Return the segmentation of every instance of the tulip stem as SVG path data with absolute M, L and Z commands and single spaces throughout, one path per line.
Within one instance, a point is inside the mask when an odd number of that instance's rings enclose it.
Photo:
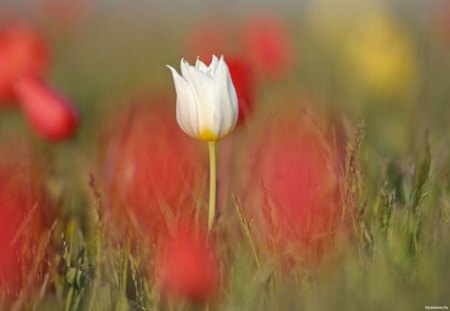
M 216 141 L 209 141 L 208 144 L 210 164 L 210 187 L 209 200 L 208 223 L 208 232 L 211 230 L 215 219 L 216 201 L 216 190 L 217 186 L 216 179 Z

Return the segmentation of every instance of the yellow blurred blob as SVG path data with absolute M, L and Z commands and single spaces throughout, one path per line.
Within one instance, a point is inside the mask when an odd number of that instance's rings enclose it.
M 66 229 L 65 227 L 65 232 L 66 242 L 70 244 L 72 240 L 77 238 L 77 232 L 79 225 L 78 220 L 74 217 L 70 217 L 67 222 Z
M 364 87 L 373 92 L 379 95 L 403 95 L 410 92 L 415 86 L 417 78 L 417 67 L 415 55 L 412 42 L 410 40 L 395 22 L 385 14 L 376 14 L 372 13 L 365 16 L 361 16 L 361 20 L 356 24 L 346 43 L 344 51 L 348 66 L 349 74 Z

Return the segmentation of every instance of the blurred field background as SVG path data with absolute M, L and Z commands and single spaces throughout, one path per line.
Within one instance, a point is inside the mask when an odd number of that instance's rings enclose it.
M 52 59 L 48 81 L 73 101 L 80 113 L 80 126 L 74 138 L 56 144 L 39 138 L 31 130 L 20 109 L 0 109 L 0 160 L 14 167 L 24 165 L 20 157 L 10 159 L 10 145 L 26 145 L 27 154 L 41 167 L 32 179 L 41 179 L 55 215 L 43 261 L 26 266 L 40 265 L 34 281 L 21 283 L 26 290 L 0 295 L 0 310 L 401 310 L 424 310 L 426 306 L 448 306 L 450 302 L 450 153 L 450 3 L 445 0 L 418 1 L 333 0 L 299 1 L 122 1 L 67 0 L 1 1 L 0 6 L 0 26 L 15 19 L 35 26 L 49 42 Z M 188 147 L 179 147 L 171 131 L 175 126 L 175 91 L 167 63 L 177 68 L 182 56 L 192 63 L 211 54 L 224 55 L 226 59 L 242 58 L 252 71 L 250 112 L 229 137 L 219 143 L 219 216 L 213 239 L 220 263 L 219 284 L 213 300 L 202 301 L 205 285 L 200 285 L 200 299 L 168 296 L 158 282 L 158 253 L 160 241 L 152 238 L 155 219 L 161 214 L 143 211 L 153 198 L 150 193 L 163 186 L 162 199 L 169 204 L 180 190 L 171 179 L 186 168 L 197 176 L 192 186 L 196 228 L 201 226 L 207 204 L 206 145 L 188 139 Z M 259 226 L 258 212 L 274 205 L 258 199 L 255 189 L 276 197 L 277 188 L 287 209 L 303 204 L 321 208 L 316 225 L 327 229 L 292 229 L 296 246 L 271 247 L 270 225 Z M 309 182 L 316 182 L 322 190 L 308 202 L 296 197 L 307 192 Z M 266 63 L 264 57 L 258 62 L 258 51 L 274 44 L 278 49 Z M 123 208 L 135 211 L 138 224 L 120 222 Z M 201 266 L 192 271 L 175 273 L 174 277 L 201 279 Z M 135 162 L 134 170 L 147 172 L 128 180 L 127 161 Z M 302 162 L 311 167 L 313 178 L 299 176 Z M 197 162 L 179 164 L 178 159 L 192 153 Z M 260 180 L 270 177 L 281 182 L 261 186 Z M 311 225 L 293 212 L 298 227 Z M 262 43 L 252 50 L 252 36 L 261 37 Z M 178 246 L 181 257 L 190 251 Z M 16 189 L 0 185 L 4 192 Z M 329 182 L 334 190 L 324 191 Z M 1 227 L 8 221 L 0 219 Z

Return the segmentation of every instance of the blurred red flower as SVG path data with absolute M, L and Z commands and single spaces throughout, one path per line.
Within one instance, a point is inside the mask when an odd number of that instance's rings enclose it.
M 238 98 L 239 116 L 238 122 L 242 124 L 252 112 L 255 98 L 255 79 L 253 70 L 248 60 L 243 57 L 231 57 L 226 59 L 227 64 L 229 68 L 233 83 L 235 87 L 237 94 Z
M 46 42 L 32 27 L 22 23 L 14 23 L 0 30 L 0 100 L 4 105 L 21 104 L 27 118 L 37 135 L 49 140 L 61 140 L 72 136 L 78 127 L 78 114 L 70 102 L 48 86 L 43 80 L 48 69 L 49 55 Z
M 106 152 L 107 156 L 106 179 L 112 199 L 113 209 L 125 214 L 135 229 L 154 241 L 167 231 L 168 227 L 178 219 L 193 219 L 195 211 L 193 207 L 200 196 L 198 192 L 201 182 L 206 173 L 202 146 L 193 141 L 180 130 L 176 122 L 173 102 L 167 98 L 162 97 L 143 101 L 134 106 L 125 115 L 114 121 L 114 126 Z
M 60 94 L 50 88 L 46 83 L 39 79 L 34 77 L 26 77 L 18 81 L 16 85 L 16 91 L 20 100 L 22 108 L 34 131 L 39 135 L 49 140 L 61 140 L 73 135 L 77 128 L 78 124 L 78 116 L 77 112 L 68 100 Z
M 18 80 L 25 76 L 33 76 L 44 77 L 48 69 L 49 57 L 49 52 L 46 41 L 32 28 L 22 23 L 14 23 L 0 29 L 0 104 L 16 104 L 17 96 L 15 89 L 15 85 Z
M 254 67 L 263 77 L 277 79 L 287 73 L 294 63 L 294 53 L 293 40 L 288 30 L 283 24 L 281 20 L 275 17 L 267 16 L 260 16 L 249 19 L 242 27 L 243 49 L 248 55 L 249 60 L 253 62 Z
M 337 156 L 324 132 L 309 113 L 300 114 L 291 112 L 289 116 L 284 116 L 274 122 L 264 130 L 263 136 L 251 154 L 252 161 L 247 190 L 248 206 L 259 221 L 261 231 L 268 239 L 270 243 L 284 250 L 293 248 L 302 251 L 296 252 L 306 259 L 315 258 L 326 244 L 331 242 L 336 229 L 340 206 L 338 176 L 337 170 L 338 162 Z
M 181 226 L 166 240 L 162 244 L 160 256 L 157 267 L 156 267 L 162 292 L 169 297 L 177 299 L 186 299 L 190 302 L 196 304 L 203 304 L 215 298 L 217 294 L 220 277 L 220 267 L 218 259 L 215 255 L 212 246 L 203 233 L 196 233 L 193 229 L 186 226 Z
M 42 176 L 31 154 L 25 145 L 17 142 L 17 140 L 7 139 L 0 144 L 0 247 L 1 251 L 0 262 L 0 302 L 2 297 L 7 300 L 13 299 L 20 293 L 26 294 L 42 275 L 38 275 L 44 270 L 38 268 L 42 263 L 48 245 L 46 243 L 51 217 L 48 200 L 43 187 Z

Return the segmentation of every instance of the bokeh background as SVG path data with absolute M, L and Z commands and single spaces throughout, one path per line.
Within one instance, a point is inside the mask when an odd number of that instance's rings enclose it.
M 448 95 L 446 91 L 448 67 L 448 4 L 444 1 L 287 1 L 280 3 L 274 1 L 254 2 L 245 0 L 241 3 L 216 1 L 208 3 L 197 2 L 119 1 L 2 1 L 2 20 L 17 19 L 29 21 L 43 32 L 50 42 L 53 59 L 51 80 L 65 91 L 77 104 L 83 117 L 80 138 L 91 137 L 92 129 L 97 128 L 108 107 L 119 105 L 137 94 L 151 94 L 163 90 L 171 91 L 171 78 L 164 65 L 177 63 L 182 56 L 193 62 L 199 56 L 206 56 L 212 53 L 230 55 L 251 55 L 244 34 L 259 19 L 265 20 L 269 25 L 260 24 L 259 28 L 270 27 L 271 22 L 279 23 L 286 41 L 281 49 L 287 49 L 284 63 L 277 77 L 262 77 L 257 96 L 258 111 L 277 104 L 268 102 L 285 97 L 311 96 L 318 102 L 314 105 L 328 105 L 338 111 L 343 111 L 352 119 L 366 119 L 368 134 L 377 144 L 377 150 L 389 152 L 404 152 L 415 135 L 409 128 L 433 126 L 442 138 L 447 121 L 446 102 Z

